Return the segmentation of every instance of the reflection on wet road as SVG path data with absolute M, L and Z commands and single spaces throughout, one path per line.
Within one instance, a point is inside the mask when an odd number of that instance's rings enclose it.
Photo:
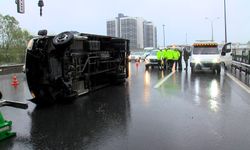
M 29 102 L 29 110 L 19 110 L 5 107 L 0 109 L 7 120 L 13 120 L 13 130 L 17 132 L 17 137 L 0 142 L 0 149 L 78 149 L 129 150 L 134 149 L 138 150 L 151 149 L 175 149 L 182 150 L 207 149 L 232 150 L 239 149 L 248 150 L 250 146 L 250 105 L 249 94 L 228 77 L 223 70 L 221 75 L 215 75 L 210 72 L 198 72 L 195 74 L 183 71 L 177 71 L 173 73 L 164 71 L 159 71 L 157 68 L 146 71 L 142 62 L 137 67 L 134 63 L 130 63 L 130 75 L 126 84 L 119 86 L 113 86 L 102 89 L 79 98 L 73 104 L 65 105 L 57 105 L 46 108 L 38 108 Z M 28 98 L 27 88 L 24 82 L 23 88 L 16 89 L 17 94 L 10 94 L 15 90 L 11 88 L 7 89 L 1 85 L 0 89 L 7 93 L 6 97 L 16 99 Z M 0 76 L 0 83 L 7 82 L 2 80 L 7 76 Z M 155 87 L 160 81 L 164 81 L 156 89 Z

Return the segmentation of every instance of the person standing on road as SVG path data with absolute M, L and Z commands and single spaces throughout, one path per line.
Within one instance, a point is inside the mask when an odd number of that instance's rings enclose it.
M 178 50 L 179 54 L 178 63 L 178 70 L 182 70 L 182 52 L 179 48 Z
M 183 55 L 185 63 L 185 68 L 183 69 L 187 71 L 188 67 L 188 60 L 190 55 L 186 48 L 184 46 L 183 51 L 184 54 Z
M 162 59 L 163 53 L 161 49 L 158 51 L 157 50 L 157 54 L 156 54 L 158 62 L 159 69 L 162 69 Z
M 166 50 L 166 54 L 167 64 L 168 70 L 172 70 L 173 62 L 173 50 L 169 49 Z
M 173 53 L 173 58 L 175 65 L 175 70 L 177 70 L 178 60 L 180 56 L 179 49 L 178 51 L 175 47 Z
M 167 49 L 165 49 L 167 48 L 163 49 L 162 54 L 163 58 L 163 62 L 164 70 L 168 69 L 167 68 Z

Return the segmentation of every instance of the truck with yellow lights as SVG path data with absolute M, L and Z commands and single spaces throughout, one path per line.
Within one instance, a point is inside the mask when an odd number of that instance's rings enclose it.
M 196 42 L 198 43 L 194 43 L 192 47 L 190 63 L 191 71 L 192 73 L 196 71 L 196 70 L 209 69 L 213 71 L 213 73 L 215 73 L 220 74 L 221 68 L 220 54 L 218 46 L 218 44 L 214 42 Z

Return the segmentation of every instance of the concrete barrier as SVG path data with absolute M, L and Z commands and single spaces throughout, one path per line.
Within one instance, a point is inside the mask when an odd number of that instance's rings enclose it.
M 20 73 L 24 70 L 23 69 L 24 64 L 14 64 L 16 65 L 12 65 L 0 66 L 0 75 L 3 75 L 15 73 Z

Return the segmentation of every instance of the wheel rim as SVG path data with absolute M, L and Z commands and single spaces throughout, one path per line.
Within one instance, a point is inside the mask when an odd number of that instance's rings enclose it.
M 56 41 L 59 43 L 66 41 L 68 39 L 68 35 L 66 34 L 61 34 L 61 35 L 57 37 Z

